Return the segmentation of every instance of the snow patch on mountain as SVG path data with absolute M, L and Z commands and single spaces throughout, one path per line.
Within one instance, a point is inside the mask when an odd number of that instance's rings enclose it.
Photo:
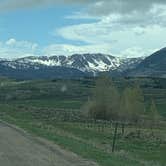
M 129 68 L 134 68 L 137 64 L 141 62 L 143 60 L 140 58 L 128 58 L 126 59 L 122 58 L 114 57 L 110 55 L 100 54 L 73 54 L 75 55 L 67 56 L 55 56 L 49 57 L 45 56 L 35 57 L 32 56 L 13 60 L 0 59 L 0 63 L 5 66 L 9 67 L 13 69 L 27 69 L 31 68 L 39 70 L 42 67 L 55 67 L 60 66 L 70 68 L 77 69 L 84 72 L 88 72 L 95 73 L 99 72 L 112 71 L 116 70 L 123 71 Z

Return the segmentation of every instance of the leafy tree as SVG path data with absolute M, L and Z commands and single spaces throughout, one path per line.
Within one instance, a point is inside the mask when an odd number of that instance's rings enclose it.
M 96 86 L 93 92 L 93 96 L 91 101 L 89 105 L 89 112 L 92 118 L 93 117 L 94 119 L 107 120 L 116 120 L 118 115 L 119 107 L 119 95 L 118 91 L 115 86 L 114 86 L 110 77 L 106 76 L 102 76 L 97 80 L 96 85 Z
M 132 111 L 131 107 L 131 103 L 130 102 L 132 98 L 131 93 L 132 95 L 132 92 L 130 88 L 126 88 L 122 94 L 120 100 L 120 105 L 119 118 L 121 122 L 125 123 L 131 121 L 131 116 L 132 114 L 131 110 Z
M 134 88 L 126 88 L 123 93 L 121 97 L 120 104 L 120 109 L 119 116 L 121 120 L 121 121 L 126 122 L 133 122 L 137 123 L 141 118 L 144 112 L 144 97 L 142 92 L 140 88 L 138 86 Z
M 130 110 L 131 112 L 130 106 L 131 108 L 130 103 L 130 99 L 131 89 L 127 88 L 126 88 L 122 94 L 120 98 L 120 108 L 118 114 L 119 121 L 121 121 L 122 129 L 122 135 L 124 135 L 125 125 L 127 122 L 131 121 L 131 114 Z
M 89 104 L 89 112 L 92 118 L 93 117 L 94 119 L 107 120 L 118 120 L 119 111 L 120 107 L 119 102 L 120 98 L 119 93 L 117 89 L 113 84 L 111 79 L 107 76 L 102 76 L 97 80 L 95 90 L 94 88 L 92 100 Z M 117 121 L 115 125 L 114 140 L 113 138 L 112 152 L 114 152 L 117 133 L 118 127 L 118 123 Z
M 153 129 L 153 127 L 156 127 L 160 120 L 160 115 L 159 114 L 155 103 L 153 99 L 151 102 L 149 117 L 150 115 L 150 123 L 151 121 L 150 126 L 151 124 L 151 129 Z
M 141 90 L 138 86 L 137 86 L 133 88 L 129 88 L 129 87 L 124 90 L 121 96 L 120 103 L 119 118 L 122 124 L 122 134 L 124 134 L 124 130 L 125 124 L 129 122 L 133 123 L 137 123 L 135 124 L 140 125 L 143 117 L 144 111 L 144 98 L 143 94 Z

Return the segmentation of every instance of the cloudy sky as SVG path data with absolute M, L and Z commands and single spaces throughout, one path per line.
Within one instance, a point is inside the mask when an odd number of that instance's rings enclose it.
M 70 55 L 76 53 L 101 53 L 110 54 L 116 56 L 131 57 L 146 56 L 159 49 L 166 46 L 166 0 L 86 0 L 0 0 L 0 58 L 14 58 L 33 55 L 37 56 L 42 55 Z

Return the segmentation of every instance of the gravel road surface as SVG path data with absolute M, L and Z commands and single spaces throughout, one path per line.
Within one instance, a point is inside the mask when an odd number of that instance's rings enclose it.
M 0 166 L 96 166 L 98 165 L 90 161 L 85 160 L 73 153 L 62 149 L 58 146 L 50 142 L 43 139 L 34 137 L 20 129 L 16 127 L 3 122 L 0 122 Z

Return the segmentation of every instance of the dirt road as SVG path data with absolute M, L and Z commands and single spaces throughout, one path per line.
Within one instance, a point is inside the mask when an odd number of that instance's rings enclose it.
M 97 165 L 93 163 L 85 160 L 70 152 L 63 150 L 58 146 L 52 143 L 42 139 L 36 138 L 35 138 L 21 130 L 2 122 L 0 122 L 0 166 L 95 166 Z

